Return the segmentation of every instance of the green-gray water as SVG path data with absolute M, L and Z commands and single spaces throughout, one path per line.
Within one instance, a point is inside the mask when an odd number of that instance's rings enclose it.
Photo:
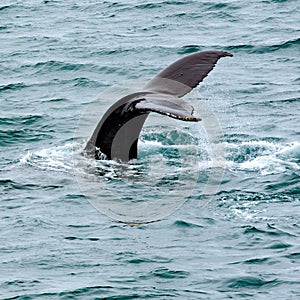
M 274 1 L 133 1 L 63 1 L 3 0 L 0 5 L 0 45 L 1 157 L 0 180 L 1 209 L 0 218 L 0 299 L 263 299 L 300 299 L 300 229 L 299 184 L 300 164 L 299 120 L 300 112 L 300 4 L 298 0 Z M 133 175 L 144 174 L 137 187 L 116 180 L 112 188 L 130 201 L 134 200 L 135 188 L 144 186 L 142 198 L 161 193 L 165 195 L 174 188 L 171 183 L 182 184 L 182 194 L 189 182 L 188 176 L 161 179 L 152 184 L 144 173 L 149 170 L 155 174 L 166 167 L 182 166 L 185 155 L 191 155 L 196 142 L 198 150 L 195 163 L 199 172 L 199 180 L 192 180 L 193 190 L 185 203 L 172 214 L 157 222 L 132 227 L 111 219 L 94 208 L 83 193 L 74 174 L 74 153 L 80 152 L 88 136 L 76 136 L 81 115 L 111 86 L 151 77 L 167 65 L 186 54 L 209 48 L 233 52 L 234 57 L 223 59 L 196 90 L 212 109 L 222 128 L 225 151 L 224 175 L 218 191 L 210 202 L 202 206 L 202 182 L 211 170 L 209 163 L 209 146 L 200 125 L 184 124 L 182 130 L 149 125 L 141 137 L 139 159 L 133 163 Z M 112 98 L 99 103 L 99 119 L 110 104 L 117 100 Z M 195 106 L 197 113 L 201 118 L 201 106 L 188 97 L 188 102 Z M 109 162 L 103 167 L 110 171 L 117 167 Z M 163 153 L 163 166 L 155 156 Z

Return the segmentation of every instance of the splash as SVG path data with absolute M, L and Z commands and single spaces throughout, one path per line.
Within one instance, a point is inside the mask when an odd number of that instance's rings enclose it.
M 38 169 L 51 171 L 60 172 L 70 173 L 73 169 L 73 162 L 72 157 L 74 149 L 74 146 L 78 148 L 78 145 L 71 143 L 67 143 L 64 145 L 55 147 L 47 148 L 32 152 L 29 152 L 22 157 L 21 156 L 20 163 L 23 165 L 27 165 Z
M 286 144 L 282 144 L 278 142 L 260 141 L 247 141 L 239 143 L 227 143 L 227 160 L 229 169 L 235 169 L 243 171 L 252 171 L 259 172 L 260 175 L 264 176 L 282 173 L 288 170 L 300 171 L 300 142 L 294 142 Z

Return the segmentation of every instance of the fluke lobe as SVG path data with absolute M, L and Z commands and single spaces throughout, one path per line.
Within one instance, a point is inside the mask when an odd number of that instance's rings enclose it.
M 220 58 L 228 56 L 233 56 L 231 53 L 223 51 L 204 51 L 188 55 L 178 60 L 163 70 L 157 75 L 144 87 L 142 91 L 125 96 L 112 105 L 107 111 L 99 122 L 85 148 L 86 153 L 93 156 L 98 160 L 102 157 L 101 153 L 105 154 L 106 158 L 126 162 L 137 157 L 137 150 L 138 138 L 144 124 L 150 112 L 154 112 L 185 121 L 196 122 L 202 120 L 193 115 L 194 110 L 192 106 L 183 101 L 181 97 L 188 93 L 202 81 L 214 67 Z

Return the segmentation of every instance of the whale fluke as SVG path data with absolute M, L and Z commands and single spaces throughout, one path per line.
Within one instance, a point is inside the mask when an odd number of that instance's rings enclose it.
M 158 74 L 145 86 L 145 90 L 156 92 L 172 94 L 181 97 L 189 92 L 199 84 L 209 73 L 214 67 L 219 59 L 223 57 L 230 56 L 234 56 L 230 53 L 225 51 L 204 51 L 188 55 L 180 59 L 173 63 L 163 70 Z
M 124 97 L 112 105 L 104 115 L 98 124 L 85 148 L 86 153 L 93 155 L 96 159 L 100 159 L 103 153 L 109 159 L 119 160 L 125 162 L 131 159 L 137 158 L 137 148 L 138 138 L 144 124 L 150 112 L 154 112 L 180 120 L 196 122 L 202 120 L 193 115 L 194 111 L 193 107 L 182 100 L 181 97 L 188 93 L 200 83 L 208 74 L 212 70 L 219 59 L 226 56 L 232 56 L 231 53 L 223 51 L 205 51 L 192 54 L 184 57 L 178 60 L 163 70 L 150 81 L 141 92 L 134 93 Z
M 201 120 L 201 119 L 193 115 L 194 109 L 193 107 L 185 102 L 180 98 L 175 96 L 159 93 L 151 94 L 145 95 L 141 101 L 137 102 L 134 108 L 141 113 L 144 111 L 145 113 L 154 112 L 171 117 L 177 119 L 185 121 L 190 121 L 197 122 Z

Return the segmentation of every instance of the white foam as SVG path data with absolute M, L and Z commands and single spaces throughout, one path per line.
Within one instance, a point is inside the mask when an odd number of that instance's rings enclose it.
M 279 142 L 259 141 L 247 141 L 239 143 L 225 143 L 227 155 L 226 162 L 220 158 L 216 157 L 212 166 L 212 158 L 206 154 L 200 157 L 195 154 L 195 158 L 199 160 L 196 163 L 198 170 L 203 170 L 216 167 L 224 167 L 229 169 L 233 169 L 259 172 L 260 175 L 266 175 L 282 173 L 289 169 L 300 170 L 299 159 L 300 161 L 300 143 L 296 142 L 285 144 L 280 144 Z M 81 151 L 84 146 L 82 143 L 66 143 L 65 145 L 47 148 L 31 152 L 27 152 L 24 156 L 20 158 L 21 165 L 27 165 L 41 169 L 62 172 L 71 172 L 73 169 L 73 154 Z M 176 148 L 180 150 L 197 150 L 197 145 L 165 145 L 159 141 L 153 140 L 151 141 L 139 141 L 141 153 L 150 151 L 159 148 Z M 244 147 L 247 154 L 246 158 L 242 162 L 238 162 L 237 156 L 242 154 L 238 151 Z M 182 153 L 183 157 L 191 153 Z
M 243 142 L 239 144 L 227 144 L 227 152 L 235 152 L 237 148 L 245 147 L 249 147 L 249 158 L 244 161 L 239 163 L 235 163 L 235 168 L 242 170 L 255 171 L 259 171 L 261 175 L 266 175 L 283 173 L 288 169 L 300 170 L 299 162 L 300 154 L 300 142 L 295 142 L 287 144 L 282 144 L 273 142 L 259 141 L 250 141 L 248 142 Z M 234 153 L 237 155 L 239 153 Z
M 74 143 L 67 143 L 66 145 L 42 149 L 37 151 L 31 152 L 30 151 L 22 157 L 20 159 L 20 163 L 23 165 L 27 165 L 44 170 L 49 170 L 61 172 L 70 172 L 73 168 L 73 151 Z
M 300 142 L 295 142 L 293 143 L 288 145 L 279 151 L 278 152 L 278 156 L 285 158 L 288 158 L 300 160 Z

